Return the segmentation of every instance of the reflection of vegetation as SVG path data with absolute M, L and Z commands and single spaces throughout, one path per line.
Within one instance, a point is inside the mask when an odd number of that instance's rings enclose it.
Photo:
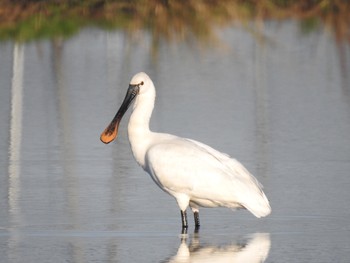
M 350 41 L 350 5 L 348 0 L 213 0 L 190 0 L 186 1 L 174 0 L 60 0 L 45 1 L 41 0 L 0 0 L 0 39 L 14 39 L 20 41 L 26 41 L 38 38 L 56 36 L 70 36 L 84 26 L 97 26 L 109 29 L 121 29 L 127 32 L 133 32 L 139 30 L 147 30 L 152 33 L 155 43 L 161 38 L 169 40 L 188 40 L 194 39 L 208 40 L 212 38 L 214 28 L 236 22 L 261 21 L 270 19 L 286 19 L 291 18 L 300 20 L 304 32 L 309 32 L 323 24 L 334 32 L 338 40 Z

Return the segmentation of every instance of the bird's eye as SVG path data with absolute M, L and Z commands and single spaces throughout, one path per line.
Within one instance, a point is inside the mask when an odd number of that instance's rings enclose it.
M 144 85 L 144 83 L 145 82 L 141 81 L 140 85 Z

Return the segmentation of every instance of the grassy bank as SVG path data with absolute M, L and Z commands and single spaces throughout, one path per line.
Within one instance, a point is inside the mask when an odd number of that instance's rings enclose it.
M 58 36 L 64 37 L 73 35 L 83 27 L 90 26 L 95 26 L 107 29 L 119 29 L 131 34 L 138 30 L 146 30 L 152 33 L 154 39 L 162 38 L 170 41 L 179 40 L 186 40 L 194 38 L 207 40 L 213 36 L 213 28 L 236 23 L 245 23 L 253 21 L 261 23 L 268 20 L 299 19 L 302 29 L 306 32 L 314 30 L 321 26 L 326 27 L 333 32 L 339 41 L 350 41 L 350 3 L 346 0 L 324 0 L 320 1 L 290 0 L 235 0 L 231 1 L 225 0 L 192 0 L 188 1 L 144 0 L 123 1 L 107 0 L 89 0 L 81 1 L 77 0 L 35 1 L 20 1 L 0 0 L 0 40 L 30 41 L 34 39 Z

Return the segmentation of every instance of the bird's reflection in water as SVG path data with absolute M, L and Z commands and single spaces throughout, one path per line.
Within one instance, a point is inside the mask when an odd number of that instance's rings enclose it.
M 243 241 L 237 241 L 228 245 L 217 246 L 215 245 L 201 245 L 199 241 L 199 237 L 196 233 L 187 245 L 187 238 L 182 238 L 177 254 L 165 262 L 173 263 L 178 262 L 184 263 L 185 262 L 216 262 L 214 263 L 223 262 L 264 262 L 268 255 L 270 248 L 270 238 L 269 234 L 261 233 L 257 233 L 252 235 L 245 237 Z

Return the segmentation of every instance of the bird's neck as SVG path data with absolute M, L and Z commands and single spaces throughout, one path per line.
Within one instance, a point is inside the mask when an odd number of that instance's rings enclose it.
M 131 114 L 128 126 L 128 135 L 132 151 L 134 156 L 136 160 L 140 166 L 144 167 L 145 163 L 145 155 L 148 148 L 151 142 L 152 134 L 149 128 L 149 124 L 153 109 L 154 108 L 155 94 L 145 94 L 137 97 L 132 114 Z

